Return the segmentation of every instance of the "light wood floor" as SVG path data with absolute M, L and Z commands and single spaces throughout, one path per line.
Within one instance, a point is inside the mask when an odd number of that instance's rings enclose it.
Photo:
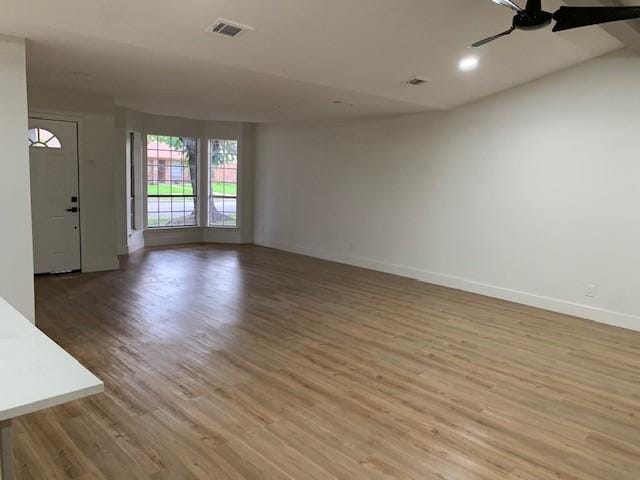
M 145 251 L 132 257 L 120 272 L 37 278 L 37 317 L 40 327 L 105 381 L 106 394 L 25 417 L 16 424 L 17 478 L 22 479 L 208 479 L 271 479 L 560 480 L 638 480 L 640 476 L 640 334 L 405 279 L 257 247 L 194 246 Z

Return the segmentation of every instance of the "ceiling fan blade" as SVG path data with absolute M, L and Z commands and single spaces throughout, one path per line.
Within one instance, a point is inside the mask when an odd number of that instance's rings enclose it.
M 553 29 L 554 32 L 617 21 L 640 18 L 640 6 L 624 7 L 569 7 L 563 6 L 553 14 L 553 18 L 557 22 Z
M 517 5 L 514 1 L 510 0 L 491 0 L 495 3 L 499 5 L 504 6 L 513 10 L 517 12 L 523 12 L 523 9 Z
M 515 29 L 516 28 L 512 27 L 510 29 L 506 31 L 490 37 L 484 39 L 474 43 L 468 46 L 467 48 L 476 48 L 487 44 L 504 36 L 511 34 Z

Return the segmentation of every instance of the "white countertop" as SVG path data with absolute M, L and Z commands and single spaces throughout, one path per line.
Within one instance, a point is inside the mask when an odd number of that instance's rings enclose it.
M 84 397 L 100 393 L 105 389 L 102 382 L 0 297 L 0 421 L 13 418 Z

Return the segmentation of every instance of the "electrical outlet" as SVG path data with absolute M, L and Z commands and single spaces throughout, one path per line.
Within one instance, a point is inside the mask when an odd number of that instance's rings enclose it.
M 588 297 L 592 298 L 596 297 L 597 290 L 595 285 L 586 285 L 586 294 L 585 292 L 586 297 Z

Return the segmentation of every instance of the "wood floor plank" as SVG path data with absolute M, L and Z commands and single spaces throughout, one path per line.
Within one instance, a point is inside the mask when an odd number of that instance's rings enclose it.
M 121 271 L 36 278 L 37 325 L 106 382 L 105 394 L 24 417 L 15 422 L 17 479 L 180 480 L 361 480 L 637 480 L 640 476 L 640 333 L 403 278 L 255 246 L 192 245 L 144 250 L 124 259 Z

